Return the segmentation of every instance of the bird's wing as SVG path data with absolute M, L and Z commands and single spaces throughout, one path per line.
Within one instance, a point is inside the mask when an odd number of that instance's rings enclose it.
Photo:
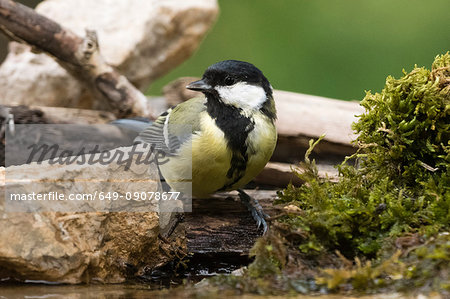
M 158 117 L 151 126 L 141 132 L 135 140 L 138 141 L 148 143 L 153 146 L 156 150 L 161 150 L 170 154 L 175 154 L 180 146 L 184 143 L 191 140 L 192 134 L 194 134 L 200 130 L 200 121 L 199 114 L 206 109 L 205 103 L 206 99 L 203 97 L 198 97 L 189 100 L 169 109 Z

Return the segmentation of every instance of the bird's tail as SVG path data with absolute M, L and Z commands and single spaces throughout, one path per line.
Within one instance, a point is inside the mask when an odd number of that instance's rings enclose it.
M 149 127 L 152 123 L 152 121 L 146 118 L 140 117 L 135 117 L 137 118 L 122 119 L 118 119 L 111 122 L 111 124 L 115 125 L 121 128 L 135 132 L 138 134 L 145 129 Z

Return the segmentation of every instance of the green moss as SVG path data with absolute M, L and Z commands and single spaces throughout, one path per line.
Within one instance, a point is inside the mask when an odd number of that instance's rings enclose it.
M 309 155 L 319 140 L 310 144 L 310 149 L 296 174 L 307 183 L 300 187 L 289 186 L 281 193 L 277 205 L 295 205 L 301 212 L 293 214 L 288 212 L 273 222 L 270 234 L 256 244 L 256 260 L 249 268 L 251 277 L 261 277 L 269 274 L 300 279 L 314 279 L 318 283 L 333 291 L 352 290 L 362 291 L 377 290 L 408 290 L 412 287 L 428 290 L 449 290 L 450 242 L 448 233 L 450 226 L 450 53 L 436 57 L 431 70 L 417 67 L 399 79 L 388 77 L 384 89 L 379 93 L 368 92 L 360 104 L 366 109 L 352 128 L 359 134 L 355 142 L 359 147 L 358 152 L 338 166 L 340 177 L 336 184 L 325 178 L 320 178 L 314 161 L 310 161 Z M 278 244 L 274 252 L 272 244 Z
M 283 261 L 285 256 L 285 254 L 279 243 L 278 245 L 277 239 L 268 240 L 263 238 L 259 238 L 255 244 L 250 253 L 250 255 L 255 257 L 254 262 L 249 266 L 248 271 L 249 276 L 254 278 L 261 277 L 269 276 L 273 275 L 280 274 L 280 270 L 284 265 Z M 275 250 L 274 246 L 278 246 Z
M 360 291 L 366 291 L 369 289 L 378 289 L 389 288 L 402 291 L 411 291 L 411 289 L 430 290 L 450 290 L 448 277 L 450 258 L 450 234 L 439 234 L 435 237 L 431 238 L 425 243 L 416 246 L 410 250 L 406 251 L 397 250 L 393 255 L 388 258 L 375 260 L 373 262 L 369 260 L 364 265 L 357 257 L 355 265 L 345 268 L 336 269 L 330 268 L 324 269 L 317 279 L 318 284 L 326 284 L 329 289 L 334 290 L 344 285 L 348 285 L 353 289 Z

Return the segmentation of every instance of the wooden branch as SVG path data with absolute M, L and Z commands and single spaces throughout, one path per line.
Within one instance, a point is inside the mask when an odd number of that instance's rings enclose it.
M 85 39 L 79 36 L 55 22 L 37 13 L 32 9 L 11 0 L 0 0 L 0 30 L 14 40 L 31 45 L 34 50 L 42 51 L 54 57 L 58 63 L 75 77 L 86 84 L 94 94 L 103 99 L 110 107 L 112 112 L 119 117 L 132 116 L 143 116 L 153 118 L 148 102 L 145 96 L 137 89 L 123 76 L 106 63 L 99 51 L 98 39 L 95 32 L 87 30 Z
M 359 102 L 351 101 L 345 101 L 285 91 L 275 90 L 274 93 L 278 117 L 277 124 L 277 131 L 280 136 L 290 136 L 292 137 L 305 136 L 309 138 L 317 138 L 323 134 L 325 134 L 324 140 L 334 144 L 351 147 L 351 141 L 357 137 L 351 128 L 351 123 L 357 120 L 356 115 L 361 115 L 364 111 L 363 107 L 359 105 Z
M 301 186 L 304 182 L 292 171 L 295 170 L 302 172 L 303 171 L 299 164 L 292 164 L 276 162 L 269 162 L 265 167 L 261 173 L 254 178 L 254 182 L 259 185 L 266 186 L 273 186 L 277 187 L 284 188 L 291 182 L 294 186 Z M 338 181 L 338 171 L 332 165 L 320 164 L 316 164 L 319 171 L 319 176 L 322 178 L 328 177 L 329 180 L 334 181 Z

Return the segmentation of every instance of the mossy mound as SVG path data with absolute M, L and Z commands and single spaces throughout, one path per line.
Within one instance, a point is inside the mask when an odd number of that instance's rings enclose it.
M 300 187 L 289 186 L 281 193 L 277 203 L 283 212 L 277 219 L 272 221 L 269 233 L 258 241 L 253 250 L 255 260 L 242 277 L 223 277 L 213 278 L 217 285 L 231 285 L 242 290 L 261 293 L 294 292 L 340 292 L 409 291 L 426 292 L 437 291 L 450 294 L 450 154 L 450 53 L 435 57 L 431 72 L 424 68 L 416 68 L 399 79 L 387 78 L 385 88 L 379 93 L 367 93 L 361 104 L 366 110 L 352 128 L 360 135 L 355 142 L 359 147 L 359 151 L 339 166 L 340 180 L 336 183 L 319 177 L 314 161 L 309 161 L 309 154 L 316 143 L 312 143 L 297 175 L 307 183 Z

